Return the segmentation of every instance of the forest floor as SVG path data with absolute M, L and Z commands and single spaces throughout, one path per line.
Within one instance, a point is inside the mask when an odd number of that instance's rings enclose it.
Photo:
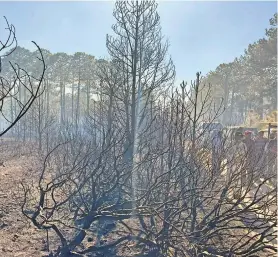
M 22 194 L 22 190 L 20 190 L 20 182 L 24 179 L 26 182 L 30 178 L 35 175 L 36 162 L 34 157 L 28 153 L 22 154 L 22 149 L 18 149 L 17 145 L 14 141 L 4 140 L 0 144 L 0 164 L 3 163 L 0 167 L 0 178 L 1 182 L 0 193 L 0 257 L 38 257 L 46 255 L 46 245 L 45 241 L 46 235 L 46 231 L 39 231 L 31 225 L 21 213 Z

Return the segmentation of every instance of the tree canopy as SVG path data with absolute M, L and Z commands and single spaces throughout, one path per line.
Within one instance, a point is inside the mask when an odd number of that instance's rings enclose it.
M 223 97 L 226 110 L 227 113 L 232 114 L 233 123 L 243 123 L 245 116 L 250 109 L 254 109 L 262 118 L 270 112 L 277 109 L 277 12 L 270 20 L 270 24 L 265 33 L 265 37 L 256 41 L 252 44 L 249 44 L 242 56 L 235 58 L 234 62 L 220 64 L 215 70 L 208 73 L 206 77 L 206 81 L 212 84 L 214 89 L 214 95 Z M 229 122 L 223 116 L 223 123 Z

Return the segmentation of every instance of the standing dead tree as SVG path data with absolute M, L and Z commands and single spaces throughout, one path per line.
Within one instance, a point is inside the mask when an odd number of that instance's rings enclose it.
M 125 160 L 132 166 L 136 153 L 137 145 L 140 146 L 140 133 L 146 129 L 143 122 L 147 114 L 151 96 L 164 90 L 172 84 L 175 76 L 175 69 L 172 60 L 167 56 L 168 46 L 168 42 L 164 43 L 160 25 L 160 19 L 157 10 L 157 3 L 154 1 L 121 1 L 115 3 L 115 8 L 113 15 L 116 20 L 116 24 L 112 26 L 115 36 L 107 36 L 107 48 L 114 65 L 117 69 L 118 73 L 121 74 L 123 82 L 121 86 L 117 91 L 117 97 L 120 98 L 124 106 L 124 110 L 118 122 L 124 123 L 126 134 L 125 151 Z
M 41 75 L 37 78 L 30 75 L 24 68 L 20 68 L 18 64 L 13 64 L 8 60 L 15 50 L 16 52 L 17 43 L 14 26 L 8 23 L 7 19 L 5 18 L 7 26 L 6 30 L 8 31 L 7 39 L 4 41 L 0 41 L 0 61 L 1 59 L 0 68 L 0 111 L 1 115 L 5 120 L 7 125 L 0 133 L 0 137 L 5 134 L 14 127 L 17 122 L 25 115 L 32 105 L 36 99 L 40 96 L 43 91 L 43 80 L 46 69 L 46 66 L 42 52 L 40 48 L 36 43 L 32 41 L 38 49 L 39 55 L 38 59 L 42 65 Z M 5 73 L 9 68 L 13 74 L 12 80 L 5 77 Z M 26 91 L 26 99 L 21 99 L 21 92 Z M 11 110 L 7 110 L 11 105 Z M 11 67 L 5 67 L 9 65 Z

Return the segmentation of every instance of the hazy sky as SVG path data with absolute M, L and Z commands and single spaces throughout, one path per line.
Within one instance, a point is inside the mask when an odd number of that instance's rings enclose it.
M 277 10 L 277 5 L 275 1 L 269 2 L 262 1 L 258 2 L 243 1 L 239 2 L 212 2 L 206 1 L 202 2 L 176 1 L 160 1 L 158 9 L 161 18 L 162 32 L 170 42 L 170 53 L 176 66 L 177 80 L 190 80 L 195 78 L 195 72 L 200 71 L 204 74 L 216 68 L 220 63 L 233 61 L 234 57 L 239 57 L 247 46 L 263 36 L 271 18 Z M 15 25 L 17 32 L 17 37 L 20 45 L 32 50 L 31 40 L 36 41 L 40 46 L 54 52 L 65 52 L 70 54 L 79 51 L 91 54 L 98 58 L 107 56 L 105 42 L 107 33 L 112 34 L 111 26 L 115 21 L 112 14 L 115 2 L 102 1 L 94 1 L 90 2 L 0 2 L 0 15 L 7 17 L 9 21 Z M 4 25 L 3 18 L 0 23 L 2 29 Z

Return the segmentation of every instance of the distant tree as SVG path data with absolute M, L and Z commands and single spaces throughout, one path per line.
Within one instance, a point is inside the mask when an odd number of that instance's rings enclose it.
M 226 111 L 223 117 L 226 124 L 225 117 L 231 117 L 226 114 L 235 112 L 240 114 L 240 122 L 244 121 L 245 117 L 250 109 L 254 109 L 260 116 L 262 118 L 266 110 L 273 110 L 277 109 L 277 13 L 270 20 L 270 27 L 266 31 L 266 38 L 260 39 L 252 44 L 249 44 L 243 55 L 236 59 L 232 62 L 227 64 L 220 64 L 215 71 L 210 72 L 207 77 L 207 81 L 213 84 L 215 94 L 220 95 L 224 98 L 224 102 Z

